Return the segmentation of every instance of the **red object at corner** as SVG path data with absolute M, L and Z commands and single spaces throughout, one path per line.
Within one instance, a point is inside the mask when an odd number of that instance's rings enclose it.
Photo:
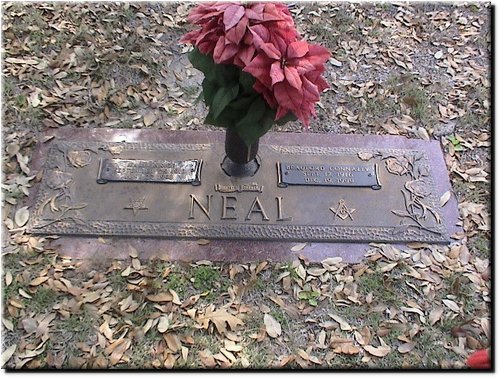
M 487 349 L 483 349 L 475 352 L 469 356 L 466 362 L 466 363 L 469 368 L 476 369 L 490 369 L 491 367 L 491 363 L 490 354 L 488 350 Z

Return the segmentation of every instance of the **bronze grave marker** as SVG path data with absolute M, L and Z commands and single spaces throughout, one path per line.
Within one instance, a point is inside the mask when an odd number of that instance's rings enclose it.
M 259 149 L 259 169 L 253 177 L 240 178 L 228 176 L 220 166 L 225 156 L 223 143 L 140 143 L 77 141 L 56 141 L 49 150 L 32 214 L 30 231 L 41 234 L 182 238 L 239 239 L 289 241 L 360 242 L 408 242 L 413 241 L 447 243 L 449 239 L 439 206 L 434 177 L 426 151 L 416 149 L 283 146 L 263 143 Z

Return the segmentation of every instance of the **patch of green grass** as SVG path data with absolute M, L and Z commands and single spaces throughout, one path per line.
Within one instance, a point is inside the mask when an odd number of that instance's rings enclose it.
M 282 269 L 288 272 L 289 272 L 290 276 L 291 279 L 294 280 L 299 279 L 299 276 L 295 267 L 294 268 L 291 262 L 289 262 L 283 266 Z
M 491 258 L 491 240 L 481 234 L 477 234 L 477 235 L 469 239 L 469 245 L 474 254 L 482 259 Z
M 127 368 L 132 369 L 148 369 L 152 368 L 152 350 L 155 341 L 149 339 L 146 337 L 140 342 L 134 343 L 133 342 L 130 348 L 130 361 L 127 365 Z M 146 336 L 152 333 L 150 330 Z
M 386 118 L 392 116 L 396 115 L 400 110 L 399 106 L 392 97 L 379 98 L 379 95 L 374 97 L 365 99 L 366 103 L 366 111 L 367 115 L 376 119 Z
M 3 95 L 7 98 L 11 98 L 15 90 L 16 84 L 16 79 L 10 76 L 7 76 L 3 77 Z
M 334 358 L 330 361 L 328 365 L 330 368 L 341 369 L 358 369 L 367 366 L 361 361 L 362 357 L 360 354 L 354 355 L 336 354 Z
M 135 311 L 130 315 L 132 315 L 131 320 L 135 325 L 141 326 L 145 323 L 151 314 L 156 311 L 152 306 L 154 305 L 150 302 L 145 301 L 136 311 Z
M 418 334 L 414 340 L 416 343 L 415 351 L 419 354 L 420 358 L 413 367 L 420 368 L 440 368 L 440 362 L 444 360 L 450 360 L 451 355 L 448 352 L 444 347 L 444 345 L 450 342 L 451 338 L 447 332 L 441 333 L 430 328 L 424 330 Z
M 14 99 L 15 105 L 20 108 L 23 108 L 27 106 L 27 104 L 28 104 L 26 95 L 22 94 L 18 94 Z
M 192 275 L 192 280 L 194 288 L 203 292 L 210 291 L 216 288 L 216 284 L 220 282 L 221 277 L 220 273 L 217 269 L 210 266 L 201 265 L 194 268 Z
M 127 283 L 126 277 L 122 277 L 121 274 L 122 270 L 113 270 L 112 272 L 108 274 L 108 279 L 114 291 L 121 291 L 126 289 Z
M 92 314 L 87 308 L 83 307 L 78 313 L 73 313 L 66 319 L 64 319 L 52 325 L 53 331 L 55 332 L 59 331 L 62 335 L 63 339 L 68 340 L 68 355 L 70 355 L 77 350 L 75 344 L 79 342 L 92 342 L 95 334 L 94 324 L 95 320 Z
M 375 271 L 372 273 L 366 273 L 362 275 L 358 281 L 358 292 L 364 295 L 368 294 L 371 292 L 375 301 L 389 305 L 393 305 L 397 307 L 402 305 L 401 297 L 403 297 L 397 289 L 402 289 L 402 282 L 395 279 L 393 274 L 389 275 L 379 271 Z
M 278 321 L 279 324 L 282 325 L 288 322 L 288 319 L 286 313 L 280 309 L 273 309 L 275 310 L 271 310 L 269 314 Z
M 167 276 L 165 286 L 167 289 L 171 289 L 175 291 L 178 295 L 182 297 L 187 291 L 187 286 L 189 285 L 189 281 L 188 280 L 182 273 L 178 272 L 172 272 Z
M 32 309 L 36 312 L 45 312 L 50 311 L 57 300 L 58 296 L 58 293 L 48 287 L 39 287 L 36 292 L 32 294 L 32 298 L 29 301 L 29 305 L 30 309 Z
M 399 101 L 410 107 L 411 111 L 411 115 L 414 119 L 419 120 L 425 123 L 430 120 L 433 110 L 429 102 L 429 94 L 423 86 L 419 83 L 417 78 L 410 74 L 406 74 L 407 75 L 392 76 L 383 84 L 389 89 L 390 93 L 396 96 Z
M 375 329 L 379 328 L 379 324 L 384 320 L 383 315 L 379 312 L 368 312 L 367 314 L 367 309 L 365 307 L 352 304 L 348 306 L 335 306 L 330 312 L 338 315 L 342 317 L 350 324 L 360 327 L 369 326 L 367 327 L 372 327 Z
M 457 197 L 460 202 L 464 200 L 476 203 L 482 203 L 489 204 L 489 200 L 491 191 L 490 183 L 486 182 L 482 182 L 468 183 L 460 179 L 457 179 L 452 181 L 453 190 Z

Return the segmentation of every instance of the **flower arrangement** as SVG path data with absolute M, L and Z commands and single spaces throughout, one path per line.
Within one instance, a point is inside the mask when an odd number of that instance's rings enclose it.
M 324 63 L 329 59 L 329 53 L 326 48 L 301 40 L 287 6 L 283 4 L 273 3 L 202 3 L 192 9 L 188 17 L 188 21 L 201 27 L 184 35 L 180 42 L 192 44 L 195 48 L 189 53 L 189 58 L 194 67 L 204 73 L 203 90 L 203 98 L 209 109 L 205 123 L 234 129 L 247 146 L 251 145 L 269 130 L 275 122 L 280 124 L 299 118 L 307 128 L 311 117 L 316 115 L 314 107 L 322 91 L 329 87 L 321 75 L 325 70 Z

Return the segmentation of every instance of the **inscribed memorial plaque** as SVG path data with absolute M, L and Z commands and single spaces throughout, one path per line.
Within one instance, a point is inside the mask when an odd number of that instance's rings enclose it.
M 220 143 L 185 144 L 91 142 L 72 142 L 58 141 L 53 144 L 48 154 L 29 229 L 38 234 L 143 236 L 160 237 L 307 241 L 390 242 L 448 242 L 447 230 L 442 221 L 432 170 L 425 152 L 414 149 L 399 149 L 261 145 L 259 149 L 260 168 L 253 177 L 241 178 L 228 177 L 220 167 L 224 157 L 224 145 Z

